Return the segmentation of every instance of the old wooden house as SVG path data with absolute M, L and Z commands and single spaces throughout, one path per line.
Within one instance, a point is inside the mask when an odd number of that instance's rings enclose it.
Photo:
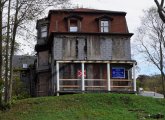
M 136 92 L 135 67 L 136 61 L 131 59 L 131 54 L 130 39 L 133 34 L 129 33 L 125 16 L 126 16 L 126 12 L 111 11 L 81 8 L 73 9 L 50 10 L 47 18 L 38 20 L 36 27 L 38 32 L 38 36 L 37 43 L 35 49 L 37 52 L 37 77 L 36 90 L 37 96 L 42 96 L 53 95 L 63 93 L 92 92 L 102 92 L 100 91 L 109 92 Z
M 35 91 L 36 85 L 35 86 L 36 75 L 35 64 L 36 58 L 35 56 L 19 55 L 14 55 L 13 58 L 13 95 L 17 96 L 21 94 L 22 94 L 22 95 L 26 93 L 27 94 L 32 96 L 36 96 L 36 89 Z

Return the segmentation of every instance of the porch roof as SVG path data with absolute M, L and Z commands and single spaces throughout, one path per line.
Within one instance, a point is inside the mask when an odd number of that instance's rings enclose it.
M 116 63 L 129 64 L 136 64 L 138 63 L 134 60 L 56 60 L 56 62 L 61 63 Z

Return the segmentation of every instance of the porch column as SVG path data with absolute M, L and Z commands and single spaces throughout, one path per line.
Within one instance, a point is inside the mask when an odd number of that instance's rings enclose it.
M 108 85 L 108 91 L 111 91 L 111 87 L 110 76 L 110 63 L 107 63 L 107 73 Z
M 136 84 L 135 71 L 135 63 L 133 63 L 133 84 L 134 92 L 136 92 Z
M 57 81 L 56 86 L 57 84 L 57 97 L 59 94 L 60 87 L 59 82 L 59 64 L 56 60 L 56 71 Z
M 82 71 L 81 69 L 82 73 L 82 91 L 85 91 L 85 87 L 84 74 L 84 63 L 81 63 L 81 65 Z

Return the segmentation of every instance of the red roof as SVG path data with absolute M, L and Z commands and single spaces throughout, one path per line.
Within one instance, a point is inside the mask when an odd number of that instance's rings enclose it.
M 77 8 L 73 9 L 59 9 L 51 10 L 49 11 L 49 15 L 54 12 L 74 12 L 72 13 L 76 12 L 75 13 L 79 12 L 90 13 L 97 13 L 110 14 L 115 14 L 126 15 L 126 12 L 120 11 L 116 11 L 102 10 L 97 9 L 83 8 Z

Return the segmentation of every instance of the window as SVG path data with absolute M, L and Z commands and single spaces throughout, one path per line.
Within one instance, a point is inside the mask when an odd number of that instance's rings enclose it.
M 27 64 L 23 64 L 23 68 L 28 68 L 28 65 Z
M 77 57 L 78 55 L 78 48 L 77 49 L 76 51 L 76 47 L 78 47 L 78 42 L 78 40 L 77 42 L 75 38 L 71 38 L 67 37 L 69 38 L 63 39 L 63 57 L 67 59 L 72 59 Z
M 101 16 L 95 19 L 98 23 L 99 27 L 98 25 L 99 31 L 100 32 L 110 32 L 110 22 L 113 21 L 113 18 L 108 15 L 104 15 L 102 16 Z
M 41 38 L 47 37 L 47 26 L 42 26 L 41 29 Z
M 82 17 L 77 14 L 72 14 L 64 18 L 67 22 L 68 31 L 71 32 L 80 32 L 81 30 L 81 22 L 83 18 L 84 17 Z
M 101 32 L 109 32 L 109 21 L 105 20 L 101 20 L 101 22 L 100 26 L 101 24 L 100 28 Z
M 78 20 L 72 19 L 70 19 L 70 23 L 69 30 L 71 32 L 77 32 L 78 30 Z

